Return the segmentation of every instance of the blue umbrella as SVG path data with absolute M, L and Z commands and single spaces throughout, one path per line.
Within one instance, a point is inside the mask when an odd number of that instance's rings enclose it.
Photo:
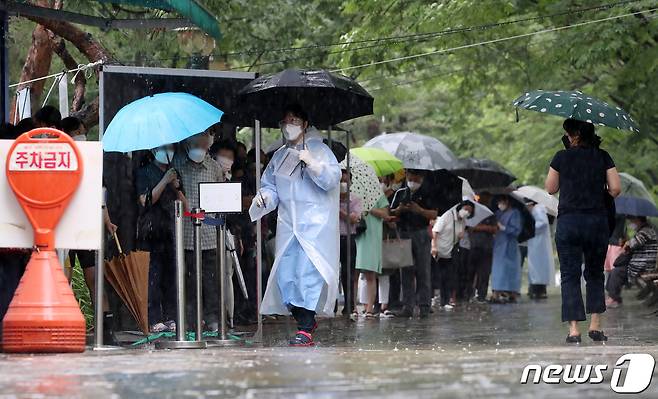
M 202 132 L 214 124 L 218 123 L 223 115 L 222 111 L 203 100 L 191 94 L 168 92 L 142 98 L 122 107 L 112 120 L 106 130 L 102 140 L 104 151 L 128 152 L 155 148 L 164 145 L 179 142 L 189 137 Z
M 622 195 L 615 199 L 616 210 L 617 214 L 633 216 L 658 217 L 658 209 L 654 203 L 647 199 Z

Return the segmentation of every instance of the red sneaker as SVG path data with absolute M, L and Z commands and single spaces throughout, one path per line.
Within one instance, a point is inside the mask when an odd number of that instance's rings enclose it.
M 315 345 L 311 334 L 300 330 L 296 334 L 294 338 L 290 340 L 290 346 L 297 347 L 306 347 Z

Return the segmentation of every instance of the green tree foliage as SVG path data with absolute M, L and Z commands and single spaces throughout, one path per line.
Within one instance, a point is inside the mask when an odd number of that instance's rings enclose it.
M 437 137 L 450 146 L 457 155 L 485 157 L 497 160 L 513 171 L 522 183 L 541 184 L 551 157 L 560 148 L 561 120 L 556 117 L 520 111 L 518 124 L 511 100 L 530 89 L 555 89 L 578 90 L 621 106 L 638 120 L 642 129 L 640 135 L 602 127 L 599 132 L 620 169 L 640 178 L 658 194 L 658 165 L 656 161 L 658 108 L 653 97 L 658 88 L 658 14 L 654 12 L 510 40 L 344 71 L 362 83 L 375 96 L 375 116 L 348 123 L 362 143 L 377 127 L 382 131 L 413 130 Z M 226 68 L 270 73 L 289 67 L 338 69 L 452 48 L 566 26 L 658 7 L 655 0 L 624 1 L 610 0 L 466 0 L 454 1 L 364 0 L 299 1 L 293 0 L 206 0 L 205 4 L 219 18 L 224 38 L 212 54 Z M 91 29 L 92 33 L 124 64 L 185 67 L 190 56 L 180 48 L 174 32 L 115 31 L 101 32 Z M 29 23 L 17 23 L 12 19 L 14 41 L 12 49 L 12 76 L 16 76 L 29 36 Z M 85 0 L 89 12 L 98 15 L 128 12 L 113 10 Z M 65 2 L 65 8 L 71 9 L 79 4 Z

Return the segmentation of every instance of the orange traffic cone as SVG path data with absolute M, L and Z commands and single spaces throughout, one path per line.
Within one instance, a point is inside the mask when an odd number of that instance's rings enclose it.
M 33 253 L 3 321 L 3 351 L 11 352 L 83 352 L 85 348 L 85 321 L 78 304 L 62 270 L 55 251 L 42 251 Z

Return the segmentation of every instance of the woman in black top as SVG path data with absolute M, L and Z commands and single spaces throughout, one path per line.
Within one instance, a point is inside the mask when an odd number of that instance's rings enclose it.
M 609 234 L 607 199 L 619 195 L 621 182 L 614 163 L 607 151 L 599 149 L 600 139 L 594 132 L 594 126 L 590 123 L 568 119 L 562 124 L 566 133 L 564 141 L 566 149 L 556 153 L 551 163 L 545 185 L 546 190 L 552 194 L 560 191 L 556 237 L 556 245 L 560 263 L 562 300 L 562 320 L 569 322 L 570 327 L 566 342 L 577 343 L 581 340 L 577 322 L 586 320 L 585 312 L 590 313 L 591 317 L 588 336 L 595 341 L 603 341 L 607 339 L 600 327 L 600 314 L 605 311 L 604 277 L 604 262 L 606 254 Z M 586 308 L 584 307 L 581 290 L 581 274 L 586 280 Z M 585 264 L 584 271 L 580 272 L 583 259 Z

